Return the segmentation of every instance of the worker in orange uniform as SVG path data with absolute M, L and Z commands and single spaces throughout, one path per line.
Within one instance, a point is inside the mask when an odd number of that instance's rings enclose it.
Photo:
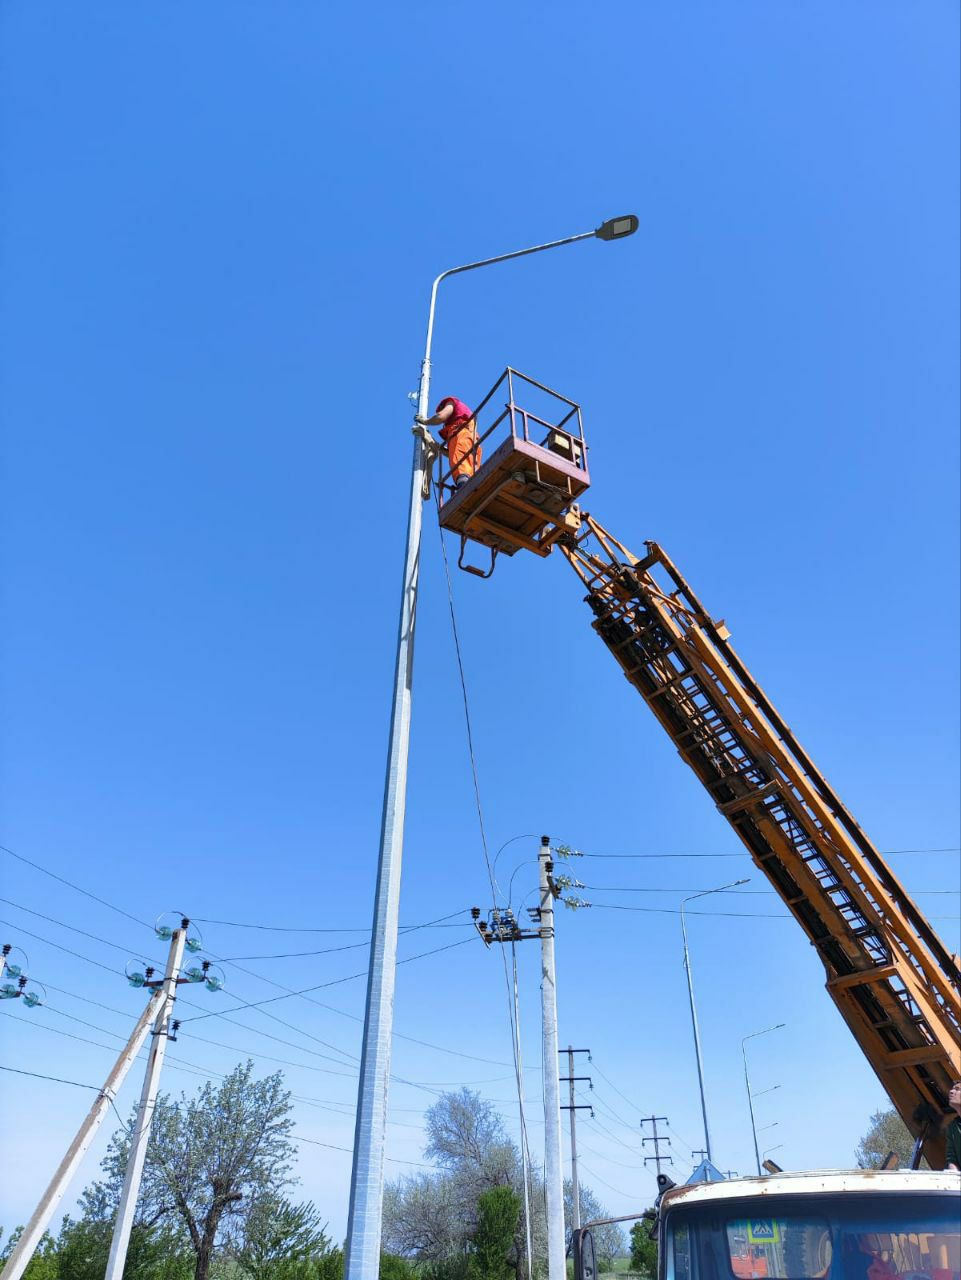
M 454 397 L 446 397 L 437 404 L 433 417 L 427 418 L 417 416 L 416 421 L 422 426 L 440 426 L 440 437 L 446 444 L 454 489 L 462 488 L 474 475 L 482 460 L 482 451 L 478 443 L 476 424 L 472 411 L 464 402 Z

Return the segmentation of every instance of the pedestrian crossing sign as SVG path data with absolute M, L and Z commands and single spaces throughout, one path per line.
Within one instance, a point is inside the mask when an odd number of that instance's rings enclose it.
M 749 1244 L 761 1245 L 780 1244 L 780 1235 L 778 1223 L 772 1220 L 757 1220 L 753 1219 L 748 1223 L 747 1232 L 747 1239 Z

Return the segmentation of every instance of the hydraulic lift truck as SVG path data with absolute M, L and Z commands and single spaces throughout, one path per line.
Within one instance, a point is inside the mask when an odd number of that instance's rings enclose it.
M 466 485 L 455 488 L 443 454 L 438 454 L 434 478 L 440 526 L 461 536 L 460 567 L 481 577 L 491 576 L 498 556 L 526 550 L 544 558 L 557 549 L 580 579 L 597 633 L 817 951 L 825 969 L 828 992 L 915 1140 L 914 1171 L 924 1156 L 934 1169 L 944 1165 L 944 1126 L 951 1083 L 961 1077 L 961 971 L 958 963 L 802 746 L 731 645 L 727 626 L 711 617 L 675 564 L 655 541 L 638 557 L 580 507 L 590 481 L 581 406 L 514 369 L 507 369 L 474 412 L 478 446 L 486 458 Z M 781 1176 L 679 1188 L 662 1179 L 660 1274 L 674 1280 L 781 1280 L 843 1274 L 845 1280 L 862 1280 L 866 1248 L 854 1249 L 848 1236 L 880 1241 L 869 1280 L 960 1280 L 961 1174 L 865 1171 Z M 592 1280 L 589 1229 L 576 1250 L 579 1280 Z M 486 548 L 491 560 L 484 569 L 464 561 L 470 543 Z

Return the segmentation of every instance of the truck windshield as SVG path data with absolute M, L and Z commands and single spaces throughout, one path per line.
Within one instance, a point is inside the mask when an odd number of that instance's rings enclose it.
M 665 1280 L 957 1280 L 961 1269 L 961 1205 L 956 1194 L 868 1194 L 849 1192 L 832 1196 L 804 1195 L 722 1201 L 671 1210 L 666 1221 L 664 1271 Z

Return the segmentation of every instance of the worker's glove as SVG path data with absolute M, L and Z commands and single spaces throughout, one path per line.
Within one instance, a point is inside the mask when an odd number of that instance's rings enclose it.
M 421 426 L 425 426 L 429 425 L 429 421 L 426 417 L 419 415 L 415 415 L 415 422 Z

